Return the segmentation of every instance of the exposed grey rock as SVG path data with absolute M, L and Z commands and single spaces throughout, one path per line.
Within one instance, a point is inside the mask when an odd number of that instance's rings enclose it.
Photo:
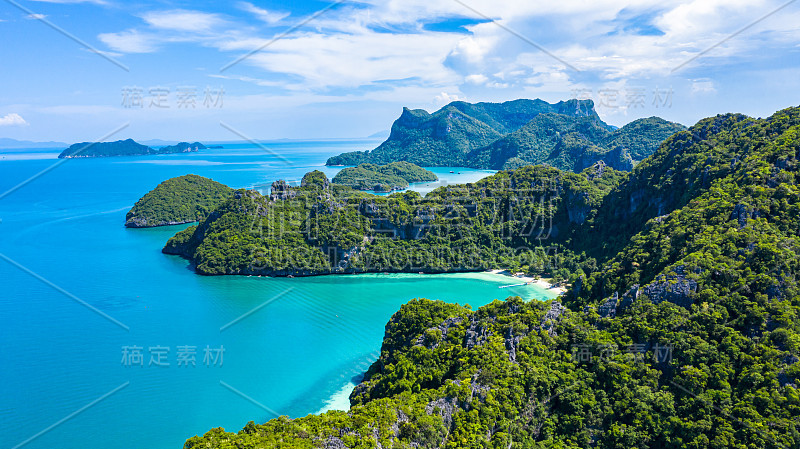
M 425 410 L 428 415 L 437 414 L 442 418 L 443 422 L 447 428 L 451 428 L 453 421 L 453 416 L 459 409 L 456 398 L 449 397 L 447 398 L 440 398 L 430 402 L 426 405 Z
M 655 281 L 641 288 L 635 290 L 636 297 L 643 295 L 647 296 L 650 301 L 656 304 L 667 301 L 686 308 L 691 307 L 693 300 L 692 296 L 697 291 L 698 285 L 696 281 L 692 279 L 688 279 L 685 274 L 685 269 L 682 265 L 674 268 L 676 275 L 661 275 L 657 277 Z
M 615 318 L 617 310 L 618 293 L 616 291 L 613 295 L 606 299 L 603 303 L 598 306 L 597 311 L 600 316 L 608 318 Z
M 558 301 L 553 301 L 550 308 L 541 319 L 541 329 L 546 330 L 550 336 L 556 336 L 556 325 L 562 314 L 569 310 Z
M 468 409 L 470 408 L 470 405 L 474 399 L 477 399 L 484 403 L 486 399 L 486 394 L 492 389 L 488 386 L 480 384 L 477 380 L 481 373 L 480 369 L 472 378 L 469 384 L 470 391 L 470 395 L 467 399 L 466 403 L 463 404 L 463 408 Z M 455 381 L 455 383 L 460 384 L 460 381 Z
M 691 307 L 693 300 L 693 294 L 697 292 L 698 285 L 695 280 L 687 278 L 684 266 L 678 266 L 674 268 L 675 275 L 660 275 L 651 283 L 642 287 L 635 283 L 622 297 L 616 292 L 599 305 L 597 310 L 599 315 L 612 318 L 632 304 L 638 298 L 643 295 L 655 304 L 667 301 L 685 308 Z
M 744 229 L 747 225 L 747 219 L 753 219 L 758 218 L 760 215 L 759 211 L 752 208 L 744 204 L 739 203 L 735 206 L 733 211 L 731 215 L 731 219 L 736 219 L 738 222 L 739 229 Z
M 296 196 L 296 192 L 283 180 L 279 180 L 272 183 L 270 194 L 270 201 L 286 200 L 294 198 Z
M 486 342 L 491 333 L 486 326 L 476 323 L 473 315 L 471 324 L 466 330 L 463 346 L 468 349 L 472 349 L 474 347 L 479 346 Z
M 575 296 L 579 298 L 585 279 L 584 275 L 581 275 L 576 281 L 573 286 L 573 291 Z
M 620 311 L 625 309 L 631 305 L 636 298 L 637 300 L 639 293 L 639 284 L 635 284 L 625 293 L 624 293 L 618 302 L 617 307 Z
M 348 448 L 340 438 L 331 436 L 323 441 L 323 448 L 328 449 L 346 449 Z
M 797 389 L 796 385 L 793 381 L 793 379 L 786 374 L 785 371 L 781 370 L 781 372 L 777 374 L 777 379 L 781 387 L 784 387 L 789 386 Z
M 618 146 L 603 155 L 603 159 L 608 163 L 608 165 L 617 170 L 624 171 L 631 171 L 634 167 L 634 162 L 627 149 L 623 147 Z
M 603 160 L 599 160 L 592 166 L 592 170 L 587 173 L 588 179 L 593 180 L 593 179 L 602 177 L 605 171 L 607 164 Z
M 354 399 L 360 396 L 364 395 L 366 401 L 366 397 L 368 399 L 370 386 L 366 378 L 355 386 L 353 390 L 349 396 L 350 404 L 351 406 L 355 405 Z
M 590 211 L 591 211 L 590 198 L 587 192 L 583 191 L 580 191 L 576 193 L 569 192 L 566 197 L 566 207 L 570 223 L 583 224 L 587 218 Z
M 513 363 L 517 363 L 516 358 L 516 350 L 523 335 L 514 335 L 513 327 L 509 327 L 509 328 L 505 336 L 505 346 L 509 354 L 509 361 Z
M 457 326 L 462 322 L 462 318 L 458 316 L 448 318 L 438 325 L 427 330 L 438 330 L 441 334 L 441 339 L 437 342 L 428 342 L 425 338 L 425 333 L 418 336 L 413 345 L 424 346 L 430 349 L 434 349 L 438 347 L 441 342 L 446 340 L 450 329 Z

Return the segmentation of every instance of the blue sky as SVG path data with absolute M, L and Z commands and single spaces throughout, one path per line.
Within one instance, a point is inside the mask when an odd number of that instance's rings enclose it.
M 130 124 L 114 138 L 182 140 L 240 140 L 242 135 L 255 139 L 363 137 L 389 128 L 404 106 L 434 110 L 451 101 L 504 101 L 519 98 L 541 98 L 550 102 L 577 97 L 592 98 L 605 121 L 619 126 L 639 117 L 656 115 L 689 125 L 704 117 L 731 111 L 764 117 L 781 108 L 800 105 L 800 2 L 743 0 L 633 1 L 605 0 L 590 1 L 399 0 L 346 2 L 300 1 L 219 2 L 90 0 L 0 0 L 0 59 L 0 137 L 32 140 L 95 141 L 126 123 Z

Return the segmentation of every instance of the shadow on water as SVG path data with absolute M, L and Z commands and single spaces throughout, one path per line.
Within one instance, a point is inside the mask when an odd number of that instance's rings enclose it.
M 351 384 L 356 385 L 362 381 L 367 370 L 377 359 L 379 353 L 375 352 L 356 357 L 343 362 L 338 366 L 320 376 L 318 381 L 292 401 L 286 409 L 279 411 L 292 417 L 303 416 L 302 413 L 312 410 L 316 411 L 324 408 L 347 386 Z M 319 396 L 327 399 L 320 400 Z M 353 390 L 349 389 L 348 395 Z

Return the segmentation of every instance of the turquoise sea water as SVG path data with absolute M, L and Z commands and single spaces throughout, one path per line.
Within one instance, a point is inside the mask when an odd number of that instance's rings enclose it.
M 193 172 L 235 187 L 259 187 L 278 179 L 297 180 L 307 171 L 320 168 L 332 177 L 339 169 L 321 167 L 329 155 L 375 147 L 375 141 L 279 142 L 266 145 L 289 162 L 248 144 L 231 144 L 222 149 L 189 154 L 146 157 L 68 160 L 9 194 L 2 193 L 57 163 L 52 150 L 0 151 L 0 205 L 0 421 L 5 425 L 0 440 L 2 448 L 180 448 L 186 438 L 219 426 L 236 432 L 250 420 L 261 422 L 280 414 L 296 417 L 326 409 L 347 407 L 347 395 L 357 377 L 377 358 L 385 324 L 400 305 L 418 296 L 479 306 L 515 294 L 531 300 L 555 295 L 532 286 L 498 289 L 510 279 L 485 273 L 444 275 L 369 275 L 280 279 L 252 277 L 205 277 L 194 274 L 182 258 L 160 254 L 161 246 L 180 228 L 126 229 L 123 224 L 126 211 L 143 194 L 167 178 Z M 444 184 L 474 181 L 492 172 L 462 169 L 436 168 Z M 424 193 L 436 186 L 418 185 L 411 187 Z M 135 347 L 141 347 L 142 363 L 138 366 Z

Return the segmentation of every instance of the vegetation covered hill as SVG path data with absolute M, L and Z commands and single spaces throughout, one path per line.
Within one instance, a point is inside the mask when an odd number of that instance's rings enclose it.
M 198 221 L 207 216 L 223 202 L 232 195 L 233 190 L 225 185 L 201 176 L 190 174 L 165 180 L 137 201 L 130 211 L 126 215 L 126 227 L 149 227 L 180 224 Z
M 112 142 L 86 142 L 73 144 L 59 155 L 59 158 L 78 158 L 101 157 L 124 156 L 151 155 L 176 153 L 193 152 L 207 148 L 202 144 L 198 142 L 190 144 L 186 142 L 182 142 L 176 145 L 167 146 L 156 149 L 140 144 L 131 139 Z
M 371 151 L 346 153 L 329 159 L 327 165 L 355 165 L 365 162 L 381 164 L 396 161 L 408 161 L 424 166 L 464 166 L 488 169 L 507 169 L 533 164 L 546 164 L 563 170 L 579 172 L 599 161 L 619 170 L 631 170 L 634 165 L 654 152 L 662 141 L 685 127 L 656 117 L 636 120 L 619 129 L 615 130 L 600 119 L 591 100 L 573 100 L 551 104 L 538 100 L 518 100 L 501 104 L 453 102 L 431 115 L 425 111 L 404 109 L 400 118 L 394 123 L 390 137 L 377 148 Z
M 590 116 L 599 120 L 594 110 L 591 100 L 571 100 L 552 104 L 539 100 L 516 100 L 503 103 L 482 103 L 472 104 L 460 101 L 451 103 L 431 114 L 423 110 L 412 110 L 404 108 L 402 115 L 395 121 L 389 138 L 377 148 L 368 152 L 352 152 L 330 158 L 327 165 L 354 165 L 364 162 L 384 164 L 396 161 L 407 161 L 422 166 L 467 166 L 467 154 L 487 145 L 508 133 L 515 131 L 540 114 L 547 113 L 557 113 L 574 117 Z
M 560 302 L 497 301 L 478 310 L 426 300 L 415 300 L 402 307 L 387 325 L 381 355 L 351 396 L 352 409 L 295 419 L 279 418 L 260 425 L 252 423 L 236 434 L 217 429 L 187 441 L 185 448 L 230 447 L 410 447 L 787 448 L 800 446 L 800 313 L 798 239 L 800 231 L 800 108 L 788 108 L 764 120 L 731 114 L 708 118 L 666 140 L 655 154 L 622 177 L 601 164 L 579 175 L 548 168 L 527 167 L 463 187 L 461 198 L 514 201 L 527 189 L 556 181 L 555 210 L 548 240 L 561 251 L 551 264 L 568 270 L 572 286 Z M 501 229 L 479 226 L 485 215 L 467 199 L 462 212 L 478 220 L 463 227 L 462 235 L 496 250 L 497 237 L 508 235 L 513 248 L 531 237 L 521 234 L 514 219 L 501 220 Z M 440 200 L 443 212 L 460 210 L 444 188 L 425 198 L 436 222 Z M 507 217 L 534 216 L 541 209 L 500 209 Z M 430 243 L 459 244 L 440 233 L 429 231 Z M 403 216 L 405 199 L 392 204 L 390 219 Z
M 374 164 L 361 164 L 356 167 L 343 168 L 331 181 L 336 184 L 346 185 L 358 190 L 371 190 L 381 192 L 404 189 L 411 183 L 437 181 L 438 177 L 432 172 L 410 163 L 401 161 L 379 166 Z
M 685 126 L 674 122 L 670 122 L 658 117 L 649 117 L 635 120 L 612 132 L 599 142 L 600 146 L 611 149 L 620 147 L 625 149 L 633 160 L 637 162 L 643 160 L 654 153 L 665 139 L 680 131 L 685 130 Z
M 156 151 L 160 154 L 175 153 L 191 152 L 195 152 L 202 149 L 206 149 L 206 146 L 199 142 L 190 143 L 186 142 L 180 142 L 179 144 L 161 147 Z
M 575 256 L 568 253 L 555 255 L 559 250 L 550 243 L 566 242 L 593 213 L 606 192 L 622 179 L 622 173 L 600 164 L 580 174 L 568 173 L 544 166 L 528 166 L 512 172 L 501 172 L 472 185 L 440 187 L 422 198 L 416 191 L 396 193 L 383 197 L 360 193 L 346 186 L 330 184 L 321 172 L 307 173 L 301 187 L 289 187 L 283 182 L 274 182 L 269 199 L 254 191 L 240 190 L 197 226 L 184 230 L 169 241 L 163 251 L 191 258 L 200 274 L 253 274 L 278 276 L 368 272 L 435 272 L 472 271 L 493 268 L 519 268 L 552 275 L 551 265 L 543 262 L 549 255 L 565 262 L 575 260 Z M 559 273 L 563 276 L 569 272 L 565 267 Z
M 112 142 L 86 142 L 73 144 L 62 152 L 58 157 L 61 158 L 82 158 L 95 157 L 118 156 L 126 156 L 154 154 L 155 150 L 147 146 L 140 144 L 131 139 Z
M 785 338 L 797 338 L 797 324 L 782 322 L 766 342 L 739 332 L 716 313 L 696 307 L 691 311 L 670 302 L 655 304 L 639 299 L 625 315 L 599 319 L 593 312 L 570 311 L 557 301 L 526 302 L 517 297 L 495 302 L 476 310 L 437 301 L 413 300 L 400 309 L 387 324 L 380 355 L 350 396 L 350 411 L 335 411 L 293 419 L 284 417 L 257 424 L 251 422 L 235 434 L 219 428 L 188 439 L 183 448 L 363 448 L 386 447 L 456 448 L 560 447 L 565 448 L 793 448 L 799 443 L 800 398 L 794 385 L 798 376 L 796 349 L 780 349 Z
M 633 166 L 633 161 L 626 154 L 622 157 L 618 154 L 598 146 L 611 132 L 606 124 L 595 117 L 572 117 L 559 114 L 541 114 L 518 130 L 494 142 L 488 146 L 477 149 L 467 157 L 469 165 L 475 167 L 485 167 L 494 169 L 515 168 L 526 165 L 544 163 L 563 170 L 579 172 L 599 160 L 619 170 L 630 170 Z

